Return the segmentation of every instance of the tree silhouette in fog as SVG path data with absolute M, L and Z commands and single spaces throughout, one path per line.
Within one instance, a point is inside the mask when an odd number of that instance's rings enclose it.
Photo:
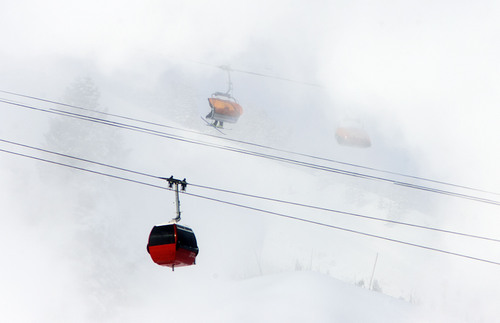
M 65 116 L 56 116 L 51 120 L 49 131 L 45 134 L 46 145 L 49 149 L 61 153 L 90 160 L 112 164 L 124 156 L 124 152 L 122 148 L 122 141 L 117 129 L 109 126 L 81 119 Z M 63 95 L 63 99 L 64 103 L 74 107 L 82 108 L 86 110 L 76 110 L 72 108 L 64 109 L 70 112 L 86 115 L 97 118 L 106 119 L 106 115 L 99 112 L 106 112 L 106 109 L 101 107 L 99 101 L 101 95 L 99 89 L 90 77 L 78 78 L 68 86 Z M 81 165 L 82 162 L 71 160 L 65 160 L 75 165 Z

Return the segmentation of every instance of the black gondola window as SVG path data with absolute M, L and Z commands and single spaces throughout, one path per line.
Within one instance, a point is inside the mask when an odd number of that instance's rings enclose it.
M 192 230 L 188 228 L 177 225 L 177 246 L 181 248 L 185 249 L 198 253 L 198 248 L 196 238 Z
M 174 244 L 175 242 L 175 233 L 174 226 L 172 225 L 165 225 L 163 226 L 155 226 L 152 231 L 150 235 L 149 244 L 151 246 L 161 245 L 168 244 Z

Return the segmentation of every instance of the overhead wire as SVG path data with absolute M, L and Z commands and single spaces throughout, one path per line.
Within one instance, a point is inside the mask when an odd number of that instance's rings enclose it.
M 183 194 L 212 201 L 255 211 L 280 217 L 294 220 L 338 230 L 378 239 L 386 241 L 405 245 L 436 252 L 468 259 L 481 262 L 500 266 L 500 262 L 442 249 L 405 241 L 401 240 L 373 234 L 361 231 L 333 225 L 280 213 L 245 205 L 205 196 L 181 191 Z M 129 182 L 144 185 L 155 188 L 166 190 L 171 190 L 170 188 L 124 177 L 97 171 L 73 165 L 63 163 L 43 158 L 4 149 L 0 149 L 0 152 L 2 152 L 27 158 L 69 168 L 104 176 Z
M 500 195 L 500 193 L 458 184 L 417 176 L 366 166 L 313 155 L 278 148 L 269 146 L 221 136 L 214 135 L 192 130 L 176 127 L 158 123 L 111 113 L 91 109 L 77 106 L 56 101 L 27 95 L 4 90 L 0 90 L 0 93 L 3 93 L 26 98 L 76 109 L 127 120 L 141 123 L 195 134 L 219 139 L 236 143 L 243 144 L 255 147 L 272 150 L 294 155 L 337 164 L 366 170 L 389 174 L 422 181 L 474 191 L 496 195 Z
M 188 183 L 192 186 L 220 192 L 222 192 L 237 195 L 280 203 L 323 211 L 335 213 L 371 220 L 400 225 L 433 231 L 450 234 L 496 242 L 500 242 L 500 239 L 493 238 L 470 234 L 427 226 L 393 220 L 364 215 L 356 213 L 344 211 L 301 203 L 288 201 L 256 195 L 228 190 L 202 185 L 192 183 Z
M 310 86 L 315 87 L 323 88 L 324 86 L 320 85 L 320 84 L 302 81 L 300 81 L 288 78 L 275 75 L 266 74 L 238 69 L 230 68 L 230 71 L 232 71 L 251 75 L 263 77 L 276 79 L 289 82 L 306 85 Z
M 146 182 L 135 180 L 107 173 L 97 171 L 73 165 L 67 164 L 30 155 L 12 151 L 0 148 L 0 151 L 6 153 L 23 157 L 52 164 L 56 165 L 70 168 L 99 175 L 122 180 L 134 183 L 162 189 L 166 189 L 165 187 L 158 185 L 151 184 Z
M 198 184 L 189 182 L 188 184 L 193 187 L 247 197 L 279 203 L 302 207 L 345 215 L 370 220 L 400 225 L 450 234 L 472 238 L 496 242 L 500 242 L 500 239 L 493 238 L 438 228 L 399 221 L 381 218 L 328 208 L 315 206 L 302 203 L 287 201 L 280 199 L 273 198 L 218 188 Z M 50 154 L 57 156 L 80 161 L 112 169 L 156 179 L 162 179 L 164 178 L 143 172 L 133 170 L 108 164 L 74 156 L 24 144 L 0 138 L 0 142 L 1 142 Z
M 51 108 L 47 109 L 40 108 L 25 104 L 14 102 L 8 100 L 0 99 L 0 102 L 42 112 L 50 113 L 74 118 L 115 127 L 153 135 L 169 139 L 225 150 L 268 159 L 318 170 L 360 178 L 381 181 L 409 188 L 466 199 L 494 205 L 500 205 L 500 201 L 444 190 L 391 179 L 357 172 L 344 170 L 327 166 L 306 162 L 274 155 L 262 153 L 235 147 L 198 140 L 151 129 L 89 116 Z
M 324 88 L 321 84 L 303 81 L 293 79 L 276 75 L 261 73 L 256 72 L 233 68 L 228 65 L 216 65 L 197 61 L 192 59 L 182 58 L 184 60 L 201 65 L 208 66 L 215 68 L 221 69 L 226 71 L 235 72 L 252 75 L 267 78 L 275 79 L 288 82 L 305 85 L 313 87 Z
M 497 265 L 500 265 L 500 262 L 498 262 L 486 259 L 449 251 L 441 249 L 395 239 L 351 229 L 346 228 L 332 225 L 316 221 L 310 220 L 276 212 L 266 210 L 248 206 L 243 205 L 236 203 L 230 202 L 208 197 L 198 195 L 186 192 L 183 192 L 184 194 L 217 202 L 252 210 L 285 218 L 300 221 L 307 223 L 348 232 L 379 239 L 400 244 L 411 246 L 424 249 L 465 258 Z

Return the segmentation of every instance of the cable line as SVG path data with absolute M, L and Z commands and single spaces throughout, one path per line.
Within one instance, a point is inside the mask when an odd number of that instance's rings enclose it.
M 344 211 L 300 203 L 294 202 L 271 198 L 228 190 L 201 185 L 189 183 L 191 187 L 196 187 L 227 193 L 248 197 L 270 201 L 285 204 L 303 207 L 313 209 L 341 214 L 351 216 L 372 220 L 418 228 L 428 230 L 462 236 L 496 242 L 500 242 L 500 239 L 492 238 L 470 234 L 437 228 L 404 222 L 393 220 L 380 218 Z
M 139 175 L 145 176 L 153 178 L 157 178 L 159 177 L 149 174 L 119 167 L 99 162 L 93 161 L 88 159 L 72 156 L 65 154 L 56 152 L 41 148 L 15 142 L 3 139 L 0 138 L 0 142 L 4 142 L 22 147 L 31 149 L 67 158 L 81 161 L 93 164 L 110 168 Z
M 233 206 L 247 209 L 267 214 L 312 224 L 356 234 L 383 240 L 390 242 L 396 243 L 428 250 L 481 262 L 496 265 L 500 265 L 500 262 L 490 260 L 459 253 L 409 242 L 377 235 L 356 230 L 332 225 L 324 223 L 292 216 L 240 204 L 226 201 L 205 196 L 190 193 L 182 191 L 182 193 L 193 197 L 200 198 Z M 54 161 L 34 156 L 19 153 L 3 149 L 0 149 L 0 151 L 11 154 L 57 165 L 71 168 L 95 174 L 122 180 L 137 184 L 145 185 L 151 187 L 166 190 L 170 190 L 169 188 L 123 177 L 96 171 Z
M 355 230 L 332 225 L 306 219 L 296 217 L 284 214 L 252 207 L 230 202 L 217 199 L 194 194 L 187 192 L 183 192 L 184 194 L 213 201 L 256 211 L 277 216 L 304 222 L 330 228 L 348 232 L 379 239 L 415 247 L 461 257 L 469 259 L 488 263 L 496 265 L 500 265 L 500 262 L 493 261 L 485 259 L 440 249 L 395 239 L 377 235 Z
M 224 140 L 237 143 L 276 151 L 299 156 L 338 164 L 346 166 L 384 173 L 424 181 L 464 189 L 485 193 L 497 195 L 500 195 L 500 193 L 447 182 L 396 172 L 341 161 L 328 158 L 315 156 L 310 154 L 301 153 L 297 152 L 273 147 L 265 145 L 248 142 L 231 138 L 219 136 L 182 128 L 167 125 L 115 114 L 105 112 L 63 103 L 55 101 L 3 90 L 0 90 L 0 92 L 8 94 L 31 99 L 44 102 L 95 113 L 141 123 L 191 133 Z
M 380 218 L 349 212 L 337 210 L 294 202 L 271 198 L 228 190 L 191 183 L 189 183 L 190 186 L 210 190 L 237 195 L 264 200 L 285 204 L 308 208 L 351 216 L 360 218 L 388 223 L 402 225 L 422 229 L 462 236 L 496 242 L 500 242 L 500 239 L 491 238 L 487 237 L 470 234 L 448 230 L 431 227 L 398 221 Z M 109 168 L 152 178 L 157 179 L 164 179 L 164 178 L 142 172 L 132 170 L 86 159 L 77 157 L 40 148 L 3 139 L 0 139 L 0 142 L 2 142 L 51 154 L 58 156 L 81 161 Z
M 500 201 L 464 194 L 424 186 L 395 180 L 382 177 L 355 172 L 301 161 L 287 158 L 224 145 L 206 142 L 164 132 L 136 126 L 79 114 L 56 109 L 44 109 L 0 99 L 0 101 L 8 104 L 35 110 L 74 118 L 134 131 L 153 135 L 169 139 L 225 150 L 268 159 L 328 172 L 366 179 L 376 180 L 419 190 L 461 198 L 494 205 L 500 205 Z
M 127 178 L 106 173 L 100 172 L 85 168 L 63 163 L 42 158 L 30 155 L 24 154 L 3 149 L 0 149 L 1 152 L 3 152 L 23 157 L 52 164 L 56 165 L 70 168 L 99 175 L 122 180 L 134 183 L 148 186 L 161 189 L 168 189 L 164 187 L 144 182 Z
M 301 84 L 314 87 L 324 88 L 324 86 L 320 84 L 302 81 L 292 79 L 280 76 L 261 73 L 250 71 L 238 69 L 234 69 L 227 65 L 216 65 L 197 61 L 189 59 L 181 58 L 184 60 L 201 65 L 203 65 L 212 67 L 222 69 L 226 71 L 242 73 L 267 78 L 276 79 L 293 83 Z
M 249 71 L 237 69 L 234 69 L 229 67 L 229 70 L 232 71 L 257 76 L 269 78 L 276 79 L 284 81 L 311 86 L 315 87 L 324 88 L 324 86 L 320 85 L 320 84 L 296 80 L 279 76 L 260 73 Z

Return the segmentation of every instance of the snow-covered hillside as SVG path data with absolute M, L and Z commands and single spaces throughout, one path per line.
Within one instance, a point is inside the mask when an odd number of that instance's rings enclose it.
M 375 292 L 341 282 L 328 276 L 308 271 L 296 271 L 255 277 L 234 281 L 215 279 L 205 279 L 197 280 L 196 285 L 188 284 L 184 281 L 170 281 L 164 280 L 152 294 L 142 295 L 143 299 L 139 306 L 125 310 L 119 316 L 118 320 L 132 320 L 163 321 L 162 312 L 168 311 L 170 320 L 189 322 L 354 322 L 461 322 L 462 320 L 444 315 L 436 311 L 426 310 L 419 306 Z M 180 288 L 179 292 L 174 299 L 165 298 L 165 293 L 173 288 Z M 180 287 L 187 285 L 187 289 Z

